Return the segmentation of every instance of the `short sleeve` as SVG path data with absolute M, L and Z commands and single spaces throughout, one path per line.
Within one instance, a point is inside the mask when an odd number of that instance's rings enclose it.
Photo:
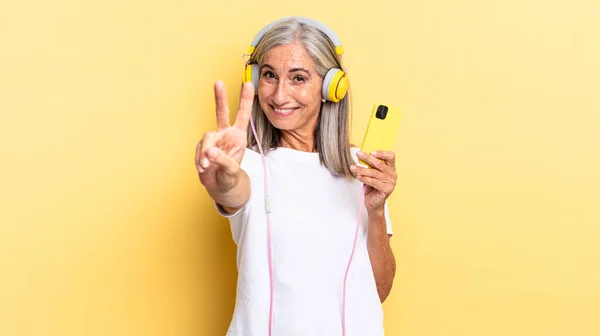
M 385 215 L 387 233 L 391 236 L 393 236 L 392 223 L 389 212 L 388 203 L 386 200 L 384 207 L 384 217 Z

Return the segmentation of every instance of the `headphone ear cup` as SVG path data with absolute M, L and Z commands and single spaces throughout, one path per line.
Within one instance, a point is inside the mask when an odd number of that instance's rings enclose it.
M 343 99 L 347 92 L 348 88 L 348 83 L 347 78 L 344 72 L 337 68 L 331 68 L 327 73 L 323 81 L 322 91 L 322 95 L 324 99 L 334 102 L 338 102 Z
M 258 94 L 258 85 L 260 73 L 259 72 L 259 68 L 257 64 L 251 64 L 246 66 L 243 75 L 242 83 L 251 82 L 252 82 L 254 86 L 255 94 Z

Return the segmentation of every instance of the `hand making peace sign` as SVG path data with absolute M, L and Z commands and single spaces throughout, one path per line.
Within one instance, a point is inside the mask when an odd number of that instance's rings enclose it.
M 254 88 L 252 82 L 245 83 L 242 88 L 238 112 L 234 126 L 230 125 L 229 110 L 227 103 L 227 95 L 223 82 L 217 81 L 214 86 L 218 130 L 205 133 L 201 141 L 197 144 L 195 160 L 201 183 L 209 190 L 221 193 L 227 192 L 237 185 L 241 163 L 247 144 L 247 128 L 252 110 L 254 95 Z

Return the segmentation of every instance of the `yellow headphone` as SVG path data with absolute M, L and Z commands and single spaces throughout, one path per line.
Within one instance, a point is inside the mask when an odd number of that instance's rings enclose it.
M 337 68 L 332 68 L 327 73 L 323 80 L 322 93 L 323 99 L 334 102 L 339 102 L 346 95 L 348 88 L 348 80 L 345 72 Z M 276 21 L 266 26 L 257 33 L 251 44 L 249 51 L 251 56 L 257 45 L 267 31 L 280 22 L 287 20 L 292 19 L 316 28 L 322 31 L 333 42 L 337 54 L 342 55 L 344 50 L 340 40 L 334 32 L 324 24 L 312 19 L 300 17 L 288 17 Z M 255 95 L 258 91 L 258 83 L 260 75 L 259 66 L 256 64 L 247 64 L 243 74 L 243 83 L 248 82 L 253 82 L 255 89 Z

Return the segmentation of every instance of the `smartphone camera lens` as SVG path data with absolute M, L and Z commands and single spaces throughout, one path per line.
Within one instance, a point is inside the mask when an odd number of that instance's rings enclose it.
M 379 105 L 376 112 L 376 118 L 384 120 L 386 118 L 388 110 L 388 107 L 383 105 Z

